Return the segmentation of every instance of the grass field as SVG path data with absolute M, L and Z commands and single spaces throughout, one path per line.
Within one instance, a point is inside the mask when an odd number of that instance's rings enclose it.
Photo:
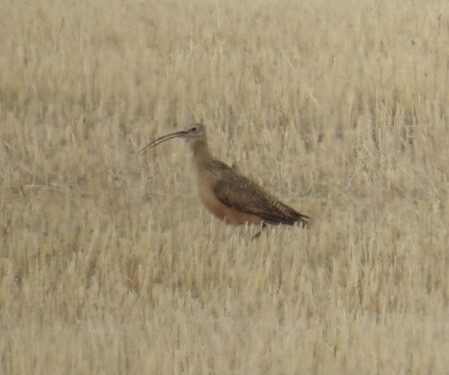
M 229 1 L 19 0 L 0 3 L 0 374 L 447 374 L 449 366 L 449 172 L 449 3 L 444 0 L 409 1 L 367 0 L 305 1 L 281 0 Z M 255 228 L 226 226 L 199 205 L 187 145 L 175 140 L 140 158 L 136 150 L 155 137 L 184 127 L 193 121 L 205 122 L 212 152 L 315 221 L 312 229 L 273 227 L 251 242 Z

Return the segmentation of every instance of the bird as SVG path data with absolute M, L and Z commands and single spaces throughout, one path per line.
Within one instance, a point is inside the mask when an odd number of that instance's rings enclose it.
M 298 224 L 302 227 L 308 227 L 312 218 L 300 213 L 291 207 L 283 203 L 252 180 L 239 173 L 236 168 L 230 166 L 214 157 L 209 149 L 205 126 L 200 123 L 194 123 L 185 129 L 159 137 L 140 149 L 139 154 L 143 154 L 161 144 L 172 139 L 179 138 L 184 139 L 190 147 L 193 157 L 197 178 L 198 189 L 200 198 L 205 207 L 216 217 L 231 225 L 258 224 L 265 228 L 267 224 L 274 225 L 282 224 L 289 225 Z

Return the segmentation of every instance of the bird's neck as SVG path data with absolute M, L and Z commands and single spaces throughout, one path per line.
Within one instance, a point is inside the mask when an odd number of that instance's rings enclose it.
M 213 159 L 213 157 L 209 149 L 206 141 L 202 140 L 198 140 L 191 144 L 191 148 L 193 153 L 193 158 L 195 163 L 197 167 L 202 167 Z

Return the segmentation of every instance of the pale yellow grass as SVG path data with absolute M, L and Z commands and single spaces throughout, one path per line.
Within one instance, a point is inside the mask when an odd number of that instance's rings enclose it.
M 274 1 L 222 1 L 19 0 L 0 3 L 0 374 L 447 374 L 449 363 L 448 159 L 449 155 L 449 3 L 445 1 Z M 229 227 L 213 218 L 198 202 L 188 161 L 190 152 L 181 141 L 173 141 L 140 158 L 135 151 L 151 138 L 187 124 L 192 120 L 205 121 L 215 155 L 237 167 L 303 213 L 315 217 L 312 229 L 272 227 L 256 241 L 250 241 L 254 229 Z

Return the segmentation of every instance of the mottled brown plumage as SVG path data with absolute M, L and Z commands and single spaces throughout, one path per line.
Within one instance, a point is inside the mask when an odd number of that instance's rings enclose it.
M 253 181 L 240 174 L 233 168 L 213 157 L 208 148 L 205 127 L 200 124 L 195 124 L 185 130 L 162 136 L 141 149 L 140 154 L 170 139 L 181 137 L 188 142 L 192 150 L 197 173 L 200 198 L 205 206 L 217 217 L 231 224 L 243 224 L 247 223 L 258 224 L 284 224 L 291 225 L 298 223 L 303 226 L 307 226 L 310 220 L 308 216 L 301 214 L 278 200 Z

